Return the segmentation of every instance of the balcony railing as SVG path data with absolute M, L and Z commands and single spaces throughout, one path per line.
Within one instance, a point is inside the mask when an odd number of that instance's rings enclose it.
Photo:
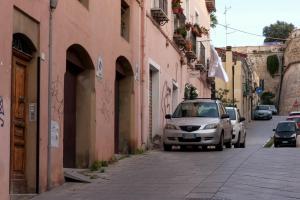
M 215 2 L 215 0 L 205 0 L 207 9 L 209 13 L 216 11 Z
M 155 21 L 162 26 L 165 24 L 169 21 L 168 16 L 168 7 L 167 0 L 155 0 L 153 8 L 151 10 L 151 14 Z

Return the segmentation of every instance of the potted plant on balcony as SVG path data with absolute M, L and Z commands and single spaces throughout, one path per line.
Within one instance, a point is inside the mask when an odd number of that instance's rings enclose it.
M 172 9 L 173 13 L 178 15 L 179 14 L 183 14 L 183 8 L 181 6 L 181 0 L 172 0 Z
M 202 35 L 208 35 L 209 31 L 209 30 L 202 26 L 197 25 L 199 24 L 194 24 L 192 28 L 192 32 L 194 36 L 198 37 L 202 37 Z
M 180 35 L 184 38 L 186 38 L 187 34 L 187 31 L 185 27 L 179 27 L 181 28 L 177 28 L 174 33 Z
M 193 23 L 187 22 L 185 25 L 186 30 L 189 31 L 190 31 L 193 25 L 191 24 Z
M 186 43 L 185 47 L 186 51 L 192 51 L 193 47 L 193 45 L 191 41 L 189 40 L 187 40 Z

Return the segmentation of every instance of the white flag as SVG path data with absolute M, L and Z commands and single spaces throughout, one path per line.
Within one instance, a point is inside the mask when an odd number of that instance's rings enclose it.
M 226 82 L 228 82 L 228 76 L 224 68 L 223 67 L 221 58 L 219 57 L 217 52 L 213 46 L 211 44 L 211 57 L 209 66 L 208 77 L 216 77 L 221 79 L 225 81 Z

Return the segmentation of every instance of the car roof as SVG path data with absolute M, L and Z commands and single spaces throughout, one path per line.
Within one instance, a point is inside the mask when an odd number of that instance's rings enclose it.
M 285 121 L 282 121 L 278 122 L 278 124 L 283 123 L 294 123 L 292 122 L 296 123 L 297 122 L 291 121 L 287 121 L 289 120 Z
M 237 110 L 237 108 L 235 107 L 225 107 L 225 109 L 232 109 Z
M 295 115 L 291 116 L 288 116 L 287 119 L 296 118 L 300 118 L 300 115 Z
M 289 114 L 299 113 L 300 115 L 300 111 L 291 111 Z
M 217 102 L 221 103 L 222 102 L 216 99 L 204 98 L 195 98 L 197 99 L 185 100 L 181 102 L 184 103 L 188 103 L 193 102 L 191 103 L 196 102 L 210 102 L 217 103 Z

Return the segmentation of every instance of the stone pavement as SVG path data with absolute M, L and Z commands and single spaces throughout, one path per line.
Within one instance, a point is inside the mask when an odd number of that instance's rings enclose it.
M 137 200 L 203 200 L 207 199 L 226 200 L 259 200 L 269 199 L 271 200 L 300 199 L 300 152 L 298 148 L 262 148 L 262 144 L 266 141 L 258 141 L 259 135 L 265 140 L 273 133 L 271 129 L 279 118 L 272 121 L 258 122 L 253 122 L 248 130 L 248 137 L 250 144 L 244 149 L 226 149 L 222 152 L 212 150 L 204 151 L 175 151 L 171 152 L 153 151 L 147 153 L 143 155 L 138 155 L 122 160 L 108 168 L 104 177 L 91 184 L 73 183 L 68 183 L 36 197 L 35 200 Z M 257 140 L 257 144 L 253 142 Z

